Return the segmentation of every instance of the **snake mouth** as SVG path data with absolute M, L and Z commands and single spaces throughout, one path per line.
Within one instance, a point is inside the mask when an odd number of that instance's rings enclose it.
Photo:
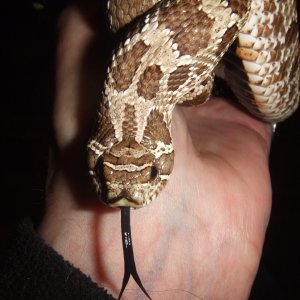
M 131 207 L 135 208 L 142 207 L 142 205 L 138 202 L 134 200 L 125 198 L 123 197 L 118 197 L 109 201 L 109 206 L 114 207 Z
M 119 196 L 113 198 L 108 200 L 108 205 L 112 207 L 122 207 L 126 206 L 133 207 L 140 207 L 142 206 L 141 203 L 131 197 L 126 191 L 122 191 Z

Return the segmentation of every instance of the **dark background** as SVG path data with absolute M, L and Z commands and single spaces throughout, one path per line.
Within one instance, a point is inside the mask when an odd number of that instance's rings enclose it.
M 37 225 L 44 211 L 45 183 L 49 145 L 51 141 L 51 118 L 54 87 L 56 31 L 56 24 L 57 18 L 62 9 L 71 1 L 60 1 L 56 0 L 40 1 L 44 6 L 43 10 L 33 9 L 32 1 L 13 1 L 9 4 L 1 5 L 0 14 L 0 53 L 1 87 L 1 108 L 0 112 L 1 132 L 1 169 L 0 232 L 2 236 L 7 232 L 7 228 L 16 223 L 23 215 L 30 215 Z M 300 177 L 300 110 L 285 122 L 278 125 L 271 151 L 270 162 L 273 190 L 273 206 L 260 269 L 252 292 L 251 299 L 300 299 L 300 243 L 299 239 L 300 219 L 300 203 L 299 199 Z

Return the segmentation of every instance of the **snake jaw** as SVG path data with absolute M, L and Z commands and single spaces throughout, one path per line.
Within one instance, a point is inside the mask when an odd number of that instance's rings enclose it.
M 120 196 L 110 200 L 109 202 L 109 206 L 114 207 L 126 207 L 139 208 L 141 207 L 140 203 L 131 198 L 123 196 Z
M 153 186 L 155 187 L 151 187 L 149 183 L 143 184 L 139 184 L 127 186 L 124 188 L 123 184 L 119 185 L 111 183 L 108 183 L 107 192 L 105 197 L 101 196 L 101 199 L 103 199 L 105 204 L 111 207 L 117 207 L 128 206 L 132 208 L 141 208 L 146 206 L 156 199 L 157 195 L 164 186 L 166 181 L 160 181 Z

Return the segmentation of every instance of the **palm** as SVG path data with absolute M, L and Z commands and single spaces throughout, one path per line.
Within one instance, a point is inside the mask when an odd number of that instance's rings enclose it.
M 267 134 L 267 128 L 228 103 L 217 100 L 199 108 L 184 109 L 177 114 L 173 128 L 176 156 L 174 171 L 167 187 L 158 199 L 147 208 L 132 212 L 132 223 L 137 264 L 145 285 L 152 294 L 153 298 L 162 299 L 189 299 L 188 291 L 204 299 L 241 299 L 246 298 L 255 275 L 269 213 L 271 196 L 267 162 L 268 145 L 260 134 Z M 200 118 L 191 122 L 185 127 L 185 119 L 194 120 L 198 113 Z M 244 125 L 249 121 L 260 133 Z M 237 292 L 234 286 L 245 287 Z M 243 124 L 237 124 L 235 118 Z M 229 115 L 226 121 L 226 110 Z M 129 299 L 134 295 L 131 291 Z
M 176 155 L 174 170 L 167 186 L 156 200 L 146 208 L 132 211 L 132 231 L 137 268 L 144 285 L 154 299 L 192 299 L 191 293 L 203 299 L 246 299 L 257 269 L 270 209 L 271 195 L 268 168 L 268 153 L 270 141 L 270 128 L 227 102 L 219 99 L 210 102 L 198 108 L 175 108 L 172 131 Z M 74 192 L 74 186 L 68 184 L 72 181 L 80 182 L 84 175 L 83 170 L 77 171 L 75 177 L 64 169 L 71 165 L 77 170 L 73 163 L 80 161 L 75 152 L 73 157 L 68 155 L 63 166 L 58 165 L 58 171 L 54 177 L 52 194 L 50 206 L 40 230 L 41 234 L 53 247 L 116 296 L 120 288 L 123 274 L 123 262 L 120 232 L 120 215 L 118 210 L 105 208 L 99 204 L 94 193 L 89 201 L 90 193 L 80 194 Z M 81 43 L 76 40 L 80 47 L 73 47 L 74 39 L 71 38 L 76 25 L 76 37 L 80 31 L 92 34 L 82 19 L 75 21 L 79 24 L 66 27 L 64 34 L 66 46 L 62 49 L 58 75 L 62 77 L 57 80 L 65 84 L 58 85 L 55 122 L 58 147 L 61 156 L 71 142 L 82 136 L 87 136 L 87 125 L 81 124 L 88 116 L 79 119 L 69 104 L 80 106 L 80 100 L 86 96 L 80 93 L 80 83 L 74 76 L 74 67 L 79 73 L 83 63 L 81 56 L 90 39 L 83 36 Z M 132 280 L 128 286 L 129 291 L 125 292 L 124 297 L 141 299 L 141 292 Z M 73 51 L 74 57 L 73 68 L 63 60 Z M 78 131 L 70 131 L 75 122 L 81 125 Z M 88 73 L 89 78 L 94 82 L 99 82 Z M 70 140 L 70 132 L 75 135 Z M 68 87 L 73 93 L 66 92 Z

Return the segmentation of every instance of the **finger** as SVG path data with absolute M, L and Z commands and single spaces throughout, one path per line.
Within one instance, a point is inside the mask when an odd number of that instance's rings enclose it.
M 56 87 L 53 114 L 54 140 L 53 148 L 55 154 L 50 161 L 50 170 L 48 176 L 48 191 L 49 193 L 61 177 L 57 176 L 61 171 L 64 179 L 62 184 L 57 186 L 68 186 L 72 191 L 71 195 L 84 195 L 90 192 L 86 160 L 86 146 L 94 121 L 97 103 L 101 94 L 101 84 L 104 71 L 104 66 L 105 56 L 102 51 L 104 42 L 105 32 L 96 30 L 95 28 L 104 28 L 104 25 L 96 24 L 92 21 L 100 16 L 94 16 L 93 12 L 102 10 L 93 8 L 94 1 L 86 1 L 83 6 L 73 6 L 66 9 L 61 15 L 59 24 L 56 66 Z
M 221 131 L 227 134 L 233 134 L 232 130 L 226 133 L 226 124 L 230 125 L 235 124 L 237 129 L 239 128 L 246 131 L 249 130 L 260 137 L 264 142 L 267 149 L 269 150 L 271 142 L 272 130 L 270 124 L 264 122 L 253 116 L 237 103 L 223 98 L 214 97 L 203 105 L 195 107 L 187 107 L 182 109 L 185 116 L 188 126 L 191 132 L 197 135 L 199 134 L 199 130 L 204 126 L 208 126 L 217 131 Z
M 100 96 L 101 87 L 100 82 L 101 73 L 104 68 L 102 63 L 103 51 L 101 52 L 101 43 L 103 43 L 104 33 L 96 31 L 94 24 L 91 20 L 94 16 L 88 13 L 94 10 L 89 6 L 85 7 L 73 6 L 63 12 L 60 19 L 59 26 L 59 35 L 57 53 L 56 92 L 54 106 L 54 128 L 56 140 L 59 149 L 62 150 L 71 145 L 82 142 L 88 138 L 89 132 L 95 111 L 95 105 Z M 97 7 L 97 11 L 101 10 Z

